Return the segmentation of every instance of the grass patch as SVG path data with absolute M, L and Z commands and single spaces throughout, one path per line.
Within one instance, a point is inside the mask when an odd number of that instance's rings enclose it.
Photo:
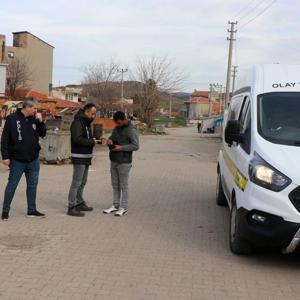
M 165 124 L 165 125 L 169 124 L 173 127 L 183 127 L 187 125 L 186 120 L 184 117 L 180 116 L 178 116 L 174 118 L 169 118 L 168 116 L 165 116 L 161 117 L 156 120 L 155 121 L 156 124 Z

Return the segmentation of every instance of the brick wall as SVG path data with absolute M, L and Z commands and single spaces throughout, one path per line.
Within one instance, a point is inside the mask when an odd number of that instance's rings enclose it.
M 104 129 L 106 129 L 110 130 L 114 128 L 115 127 L 115 123 L 114 123 L 113 119 L 103 118 L 96 117 L 96 118 L 93 123 L 94 124 L 102 124 Z

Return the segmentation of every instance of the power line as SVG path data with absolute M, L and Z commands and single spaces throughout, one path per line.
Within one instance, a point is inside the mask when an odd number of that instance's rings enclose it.
M 277 0 L 274 0 L 268 5 L 260 12 L 248 21 L 247 22 L 243 24 L 238 28 L 239 30 L 243 28 L 252 22 L 266 12 L 271 6 L 275 4 L 276 1 L 277 3 Z
M 265 2 L 269 0 L 262 0 L 260 1 L 253 7 L 248 11 L 241 16 L 240 15 L 239 21 L 247 17 L 248 16 L 258 8 Z
M 231 19 L 237 19 L 241 16 L 240 15 L 243 11 L 248 9 L 252 4 L 253 3 L 257 0 L 253 0 L 251 1 L 244 7 L 238 11 L 238 13 Z

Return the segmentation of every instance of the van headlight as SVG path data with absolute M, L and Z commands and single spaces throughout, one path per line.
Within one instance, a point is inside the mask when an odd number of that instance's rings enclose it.
M 260 157 L 257 153 L 254 153 L 254 156 L 249 165 L 249 177 L 252 182 L 267 189 L 278 192 L 283 190 L 285 188 L 292 182 L 291 179 L 277 170 Z

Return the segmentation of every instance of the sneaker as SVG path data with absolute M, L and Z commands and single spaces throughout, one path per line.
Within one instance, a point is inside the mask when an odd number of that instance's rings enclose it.
M 93 207 L 86 206 L 88 205 L 84 202 L 83 202 L 77 206 L 76 207 L 77 210 L 80 211 L 93 211 Z
M 120 217 L 126 214 L 127 212 L 127 210 L 123 208 L 120 208 L 117 212 L 116 211 L 114 215 Z
M 37 211 L 35 211 L 31 213 L 27 213 L 27 217 L 32 218 L 36 217 L 40 218 L 44 218 L 46 217 L 45 214 L 41 213 L 40 212 L 36 210 Z
M 2 212 L 2 217 L 0 218 L 4 221 L 7 221 L 9 217 L 9 213 L 7 212 Z
M 77 217 L 84 217 L 85 215 L 84 213 L 80 211 L 75 207 L 71 208 L 69 208 L 67 214 L 67 215 Z
M 117 209 L 113 204 L 113 206 L 107 209 L 103 210 L 103 213 L 108 214 L 110 214 L 114 212 L 118 211 L 118 207 Z

